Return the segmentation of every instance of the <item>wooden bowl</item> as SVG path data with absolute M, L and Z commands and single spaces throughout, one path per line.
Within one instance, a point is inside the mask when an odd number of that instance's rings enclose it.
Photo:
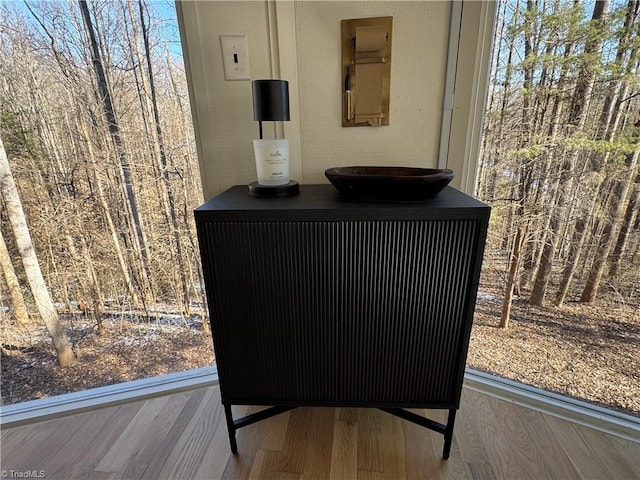
M 336 167 L 325 170 L 325 175 L 338 191 L 345 196 L 360 198 L 390 199 L 397 200 L 418 200 L 434 198 L 454 177 L 453 171 L 448 169 L 439 169 L 389 166 L 351 166 L 347 167 Z

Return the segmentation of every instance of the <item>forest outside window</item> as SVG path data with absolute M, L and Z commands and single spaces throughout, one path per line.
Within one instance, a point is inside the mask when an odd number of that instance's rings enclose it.
M 581 398 L 632 414 L 640 414 L 639 362 L 635 351 L 639 338 L 640 205 L 639 144 L 640 127 L 638 1 L 547 2 L 506 0 L 499 4 L 476 195 L 494 207 L 468 365 L 570 396 Z
M 3 144 L 1 162 L 3 180 L 2 243 L 2 300 L 2 404 L 6 404 L 210 365 L 213 361 L 192 210 L 203 202 L 174 2 L 120 1 L 4 2 L 0 7 L 0 134 Z

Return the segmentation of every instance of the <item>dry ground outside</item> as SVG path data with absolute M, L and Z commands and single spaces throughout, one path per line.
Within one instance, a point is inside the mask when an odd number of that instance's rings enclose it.
M 506 329 L 498 328 L 501 306 L 500 269 L 485 262 L 477 304 L 467 364 L 477 369 L 605 406 L 634 415 L 640 416 L 640 357 L 637 353 L 640 342 L 640 310 L 638 306 L 611 302 L 605 297 L 592 304 L 568 303 L 560 308 L 530 306 L 525 298 L 514 301 L 510 326 Z M 18 349 L 13 356 L 2 358 L 1 373 L 2 404 L 6 405 L 33 399 L 212 365 L 214 360 L 210 335 L 203 333 L 200 317 L 183 318 L 179 315 L 162 314 L 149 320 L 127 313 L 105 315 L 106 336 L 98 336 L 90 316 L 77 312 L 62 316 L 68 334 L 80 356 L 79 364 L 63 370 L 57 366 L 52 345 L 43 326 L 20 331 L 9 327 L 6 312 L 3 319 L 2 343 Z
M 503 290 L 500 276 L 505 267 L 485 258 L 467 362 L 470 367 L 569 396 L 585 400 L 640 417 L 640 357 L 637 352 L 640 341 L 640 305 L 611 301 L 612 295 L 603 294 L 596 302 L 589 304 L 568 301 L 561 307 L 539 307 L 528 304 L 528 291 L 523 292 L 524 296 L 513 300 L 510 325 L 505 329 L 499 328 Z
M 29 331 L 3 328 L 2 342 L 19 348 L 12 357 L 2 357 L 1 374 L 2 405 L 67 393 L 213 365 L 214 360 L 211 336 L 203 332 L 200 316 L 185 317 L 175 314 L 164 314 L 147 320 L 130 312 L 104 315 L 103 322 L 106 332 L 104 336 L 98 336 L 92 318 L 81 313 L 69 313 L 61 315 L 68 337 L 79 357 L 79 363 L 64 369 L 58 367 L 53 346 L 44 327 L 39 326 Z

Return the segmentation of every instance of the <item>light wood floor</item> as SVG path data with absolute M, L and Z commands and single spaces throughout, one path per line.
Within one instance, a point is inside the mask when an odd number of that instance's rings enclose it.
M 494 479 L 545 478 L 638 479 L 640 474 L 640 444 L 628 441 L 497 399 L 465 388 L 461 408 L 458 412 L 450 460 L 441 460 L 443 436 L 375 409 L 327 408 L 299 408 L 239 430 L 237 435 L 239 454 L 231 456 L 218 387 L 210 387 L 98 410 L 54 420 L 2 430 L 1 453 L 3 478 L 20 478 L 21 471 L 45 475 L 45 479 L 216 479 L 220 478 L 335 479 Z M 234 415 L 242 415 L 256 408 L 234 407 Z M 428 411 L 431 417 L 444 422 L 443 412 Z

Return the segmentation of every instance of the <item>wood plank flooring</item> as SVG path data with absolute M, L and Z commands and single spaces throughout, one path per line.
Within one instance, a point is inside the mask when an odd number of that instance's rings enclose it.
M 199 389 L 3 430 L 0 439 L 2 473 L 4 478 L 24 478 L 26 472 L 45 475 L 47 479 L 271 479 L 365 479 L 384 480 L 419 479 L 640 479 L 640 444 L 619 438 L 522 407 L 465 388 L 457 418 L 451 455 L 448 461 L 442 460 L 443 436 L 376 409 L 335 408 L 298 408 L 239 430 L 237 436 L 239 455 L 231 455 L 218 386 Z M 426 411 L 428 417 L 446 422 L 446 411 Z M 234 407 L 235 417 L 261 409 L 257 407 Z

